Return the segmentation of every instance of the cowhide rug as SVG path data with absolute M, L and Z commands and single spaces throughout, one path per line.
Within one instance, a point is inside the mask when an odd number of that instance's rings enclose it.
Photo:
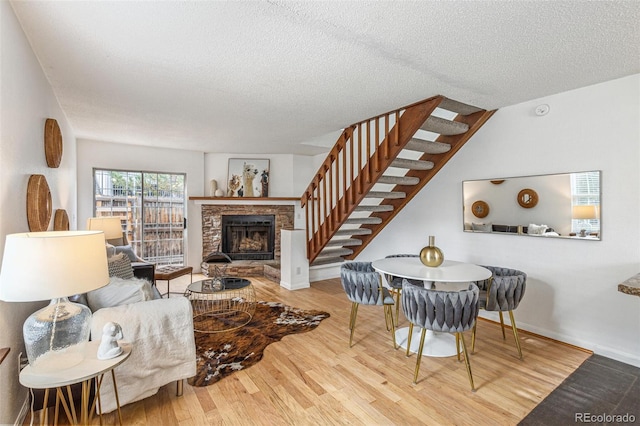
M 256 305 L 256 311 L 250 322 L 246 325 L 234 330 L 217 333 L 195 333 L 195 338 L 197 358 L 197 375 L 187 380 L 191 386 L 207 386 L 216 382 L 236 371 L 247 368 L 256 363 L 262 358 L 264 349 L 270 344 L 278 341 L 288 334 L 295 334 L 310 331 L 317 327 L 322 320 L 329 317 L 329 313 L 313 310 L 303 310 L 279 303 L 258 301 Z

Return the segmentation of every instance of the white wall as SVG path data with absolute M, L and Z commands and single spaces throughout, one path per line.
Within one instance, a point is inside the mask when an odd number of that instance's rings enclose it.
M 75 136 L 50 87 L 8 2 L 2 1 L 0 5 L 0 51 L 1 55 L 0 86 L 0 257 L 3 253 L 6 234 L 29 231 L 25 211 L 27 182 L 31 174 L 41 174 L 46 177 L 52 196 L 52 209 L 66 209 L 69 216 L 71 229 L 76 229 L 76 183 L 75 176 L 76 158 L 75 153 L 76 143 Z M 0 424 L 14 423 L 28 392 L 18 382 L 18 353 L 24 352 L 22 325 L 27 316 L 43 306 L 43 302 L 29 303 L 10 303 L 0 302 L 0 347 L 8 347 L 12 350 L 0 367 L 0 387 L 2 394 L 0 398 Z M 46 118 L 55 118 L 60 126 L 63 138 L 63 154 L 60 166 L 56 169 L 47 167 L 44 151 L 44 126 Z M 49 228 L 53 228 L 53 216 Z
M 640 298 L 618 292 L 617 285 L 640 271 L 640 121 L 640 74 L 500 109 L 404 210 L 379 235 L 359 256 L 359 260 L 372 260 L 400 252 L 417 253 L 427 242 L 428 235 L 436 235 L 436 245 L 443 250 L 445 258 L 520 269 L 528 274 L 526 295 L 515 313 L 517 324 L 521 328 L 588 349 L 602 355 L 640 366 Z M 578 171 L 602 169 L 602 241 L 521 237 L 496 234 L 468 233 L 462 232 L 461 182 L 465 180 Z M 534 114 L 534 107 L 543 103 L 549 104 L 551 109 L 548 115 L 540 117 Z
M 186 198 L 193 196 L 200 196 L 204 193 L 203 162 L 204 154 L 200 152 L 173 149 L 155 148 L 78 139 L 78 166 L 77 170 L 78 190 L 78 216 L 80 229 L 84 229 L 86 219 L 93 216 L 93 168 L 174 173 L 186 173 Z M 186 263 L 198 269 L 201 261 L 201 245 L 202 233 L 200 211 L 192 202 L 187 201 L 187 230 L 185 234 L 187 242 L 186 250 L 187 258 Z

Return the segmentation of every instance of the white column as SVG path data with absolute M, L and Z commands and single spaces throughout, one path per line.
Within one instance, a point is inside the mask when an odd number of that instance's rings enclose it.
M 289 290 L 295 290 L 310 287 L 309 276 L 309 266 L 306 254 L 305 233 L 305 229 L 283 230 L 281 232 L 281 256 L 280 260 L 281 268 L 281 280 L 280 285 Z

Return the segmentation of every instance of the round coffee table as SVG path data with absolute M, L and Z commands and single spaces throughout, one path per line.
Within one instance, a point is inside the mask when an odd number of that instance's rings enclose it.
M 234 277 L 224 277 L 222 281 L 225 289 L 217 290 L 212 289 L 209 285 L 212 281 L 211 279 L 197 281 L 189 285 L 184 294 L 192 302 L 193 313 L 194 331 L 204 333 L 212 333 L 228 331 L 241 327 L 250 322 L 255 312 L 256 305 L 255 290 L 250 280 Z

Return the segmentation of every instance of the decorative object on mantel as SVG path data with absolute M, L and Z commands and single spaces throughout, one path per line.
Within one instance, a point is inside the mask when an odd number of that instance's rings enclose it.
M 223 190 L 220 188 L 218 188 L 215 192 L 214 196 L 219 198 L 224 196 L 225 194 L 224 190 Z
M 435 246 L 435 236 L 429 236 L 429 245 L 423 248 L 420 253 L 420 259 L 422 263 L 426 266 L 431 267 L 437 267 L 441 265 L 444 260 L 444 256 L 442 252 L 439 248 Z
M 489 214 L 490 208 L 489 210 L 489 206 L 486 202 L 480 200 L 476 201 L 472 204 L 472 212 L 475 216 L 479 218 L 483 218 L 487 216 Z
M 27 188 L 27 218 L 29 230 L 35 232 L 46 231 L 49 225 L 52 213 L 52 200 L 50 190 L 48 184 L 44 175 L 36 174 L 30 176 Z
M 51 118 L 45 120 L 44 135 L 44 144 L 46 161 L 49 168 L 58 168 L 61 161 L 63 150 L 63 144 L 62 135 L 58 124 L 56 120 Z
M 244 158 L 242 159 L 229 159 L 228 178 L 228 197 L 243 197 L 247 198 L 260 197 L 268 197 L 269 169 L 269 159 L 252 159 Z
M 54 222 L 53 231 L 69 231 L 69 219 L 66 210 L 62 209 L 56 209 L 54 216 Z
M 520 206 L 524 208 L 531 208 L 536 206 L 538 202 L 538 194 L 533 189 L 525 188 L 520 191 L 517 196 L 517 200 Z
M 329 318 L 329 313 L 315 310 L 303 310 L 275 302 L 258 301 L 256 305 L 255 313 L 250 321 L 246 326 L 232 331 L 221 333 L 195 333 L 197 370 L 196 375 L 188 379 L 189 385 L 201 387 L 213 384 L 237 371 L 250 367 L 262 359 L 264 350 L 269 344 L 280 341 L 285 335 L 303 333 L 315 329 L 323 319 Z
M 216 180 L 214 179 L 213 178 L 210 182 L 209 194 L 211 197 L 215 196 L 216 193 L 218 189 L 218 184 Z

